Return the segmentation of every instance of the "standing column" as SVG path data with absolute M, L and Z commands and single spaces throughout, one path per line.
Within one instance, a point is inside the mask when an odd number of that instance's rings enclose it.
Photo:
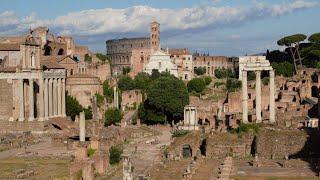
M 29 121 L 33 121 L 34 119 L 34 92 L 33 83 L 33 79 L 29 79 Z
M 48 89 L 49 82 L 48 84 L 48 79 L 45 79 L 44 86 L 44 116 L 45 120 L 48 120 L 49 112 L 49 102 L 48 91 L 49 87 Z
M 260 123 L 262 122 L 261 111 L 261 71 L 256 71 L 256 119 L 257 117 L 256 123 Z
M 19 79 L 19 121 L 24 121 L 24 90 L 23 83 L 23 79 Z
M 49 80 L 49 90 L 48 94 L 49 102 L 48 100 L 49 117 L 52 117 L 53 115 L 53 89 L 52 91 L 53 87 L 53 81 L 51 77 Z
M 53 117 L 56 117 L 57 115 L 57 79 L 55 79 L 57 78 L 53 79 L 53 89 L 52 87 L 53 93 Z
M 41 121 L 45 120 L 44 119 L 44 86 L 43 79 L 44 78 L 40 77 L 39 82 L 39 116 L 38 120 Z
M 273 70 L 272 70 L 270 71 L 269 72 L 270 80 L 269 85 L 270 83 L 270 104 L 269 108 L 270 116 L 270 123 L 274 123 L 275 121 L 275 82 L 274 78 L 275 75 Z
M 61 78 L 58 79 L 57 90 L 57 98 L 58 96 L 57 105 L 57 114 L 60 118 L 61 114 L 61 105 L 62 101 L 61 92 L 62 91 L 61 88 L 62 88 L 61 83 Z
M 118 92 L 117 94 L 118 91 L 116 86 L 113 88 L 114 92 L 114 108 L 118 108 L 117 109 L 119 108 L 118 101 Z
M 65 108 L 66 106 L 65 97 L 66 99 L 65 95 L 66 97 L 65 83 L 66 83 L 64 77 L 62 80 L 62 117 L 65 117 L 66 115 L 66 109 Z
M 80 142 L 85 142 L 85 132 L 86 134 L 85 127 L 85 115 L 84 111 L 82 112 L 80 112 L 80 120 L 79 124 L 80 134 L 79 133 Z
M 247 71 L 243 70 L 242 73 L 242 101 L 243 117 L 243 123 L 248 123 L 248 106 L 247 102 L 248 98 L 247 87 Z

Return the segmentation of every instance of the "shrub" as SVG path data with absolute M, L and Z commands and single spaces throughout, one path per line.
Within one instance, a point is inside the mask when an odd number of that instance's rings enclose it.
M 109 85 L 107 80 L 106 79 L 103 83 L 103 94 L 107 101 L 108 102 L 112 102 L 113 94 L 113 90 Z
M 226 89 L 230 92 L 234 92 L 241 88 L 242 84 L 241 81 L 240 81 L 237 79 L 228 79 L 226 85 Z
M 226 78 L 234 78 L 235 76 L 231 69 L 220 68 L 216 68 L 218 69 L 215 69 L 215 77 L 219 79 Z
M 292 64 L 288 62 L 283 62 L 281 63 L 272 63 L 272 67 L 274 68 L 276 75 L 281 75 L 285 77 L 292 77 L 294 73 L 294 68 L 293 64 Z
M 125 67 L 122 69 L 123 75 L 127 75 L 129 72 L 130 74 L 131 68 L 132 67 Z
M 181 137 L 189 133 L 189 131 L 185 130 L 176 130 L 172 132 L 172 137 Z
M 90 105 L 88 108 L 83 108 L 83 110 L 85 114 L 85 119 L 87 120 L 92 119 L 93 115 L 92 113 L 92 109 Z
M 206 68 L 204 67 L 198 67 L 194 69 L 194 71 L 198 76 L 202 75 L 206 73 Z
M 70 116 L 72 120 L 75 120 L 75 116 L 79 114 L 83 109 L 79 102 L 78 103 L 77 99 L 67 94 L 66 93 L 67 98 L 66 99 L 66 112 L 67 116 Z
M 100 95 L 102 94 L 96 93 L 95 95 L 97 102 L 97 106 L 100 107 L 103 105 L 104 101 L 104 96 Z
M 212 82 L 212 78 L 209 76 L 204 76 L 203 78 L 206 84 L 207 85 L 208 85 Z
M 85 56 L 84 61 L 88 63 L 91 63 L 92 62 L 92 58 L 89 54 L 85 54 Z
M 197 93 L 201 93 L 205 88 L 206 87 L 206 83 L 204 79 L 202 78 L 195 78 L 191 80 L 190 80 L 187 85 L 188 90 L 189 92 L 193 92 L 193 91 Z
M 135 89 L 135 84 L 132 78 L 128 76 L 124 75 L 126 76 L 122 76 L 119 78 L 118 85 L 119 89 L 123 91 L 127 90 L 131 90 Z
M 96 149 L 89 148 L 88 150 L 87 148 L 87 156 L 90 157 L 91 157 L 95 154 L 96 150 Z
M 120 162 L 122 153 L 123 153 L 123 148 L 119 146 L 112 146 L 109 150 L 109 162 L 111 165 L 118 164 Z
M 105 113 L 105 121 L 104 125 L 107 126 L 111 126 L 109 125 L 120 123 L 123 116 L 123 115 L 119 109 L 113 108 L 108 109 Z
M 104 54 L 100 53 L 96 53 L 96 57 L 102 61 L 105 62 L 108 58 L 108 56 Z
M 240 123 L 238 127 L 238 128 L 232 130 L 231 132 L 233 133 L 237 133 L 239 137 L 243 137 L 241 136 L 249 132 L 254 132 L 252 133 L 257 134 L 262 126 L 261 124 L 248 124 Z

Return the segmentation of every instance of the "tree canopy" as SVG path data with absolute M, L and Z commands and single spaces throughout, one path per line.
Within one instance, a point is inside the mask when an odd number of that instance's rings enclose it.
M 195 78 L 191 80 L 190 80 L 187 85 L 188 90 L 190 93 L 193 92 L 200 93 L 205 89 L 206 85 L 206 83 L 204 79 L 202 78 Z
M 131 90 L 135 89 L 135 84 L 133 80 L 130 76 L 124 75 L 125 76 L 121 76 L 119 79 L 118 84 L 119 89 L 123 91 L 127 90 Z
M 278 45 L 283 46 L 292 46 L 290 45 L 294 44 L 304 41 L 307 37 L 306 35 L 302 34 L 295 34 L 293 35 L 287 36 L 280 39 L 277 43 Z
M 315 33 L 311 35 L 308 39 L 310 42 L 315 43 L 320 43 L 320 33 Z
M 204 67 L 198 67 L 194 69 L 194 71 L 198 76 L 202 75 L 206 73 L 206 68 Z
M 103 86 L 103 94 L 105 98 L 107 101 L 108 102 L 112 102 L 113 96 L 113 90 L 109 85 L 107 80 L 106 79 L 103 83 L 102 88 Z
M 123 116 L 123 115 L 119 109 L 115 108 L 109 108 L 105 113 L 105 121 L 104 125 L 107 126 L 109 126 L 113 124 L 116 125 L 114 124 L 120 123 Z

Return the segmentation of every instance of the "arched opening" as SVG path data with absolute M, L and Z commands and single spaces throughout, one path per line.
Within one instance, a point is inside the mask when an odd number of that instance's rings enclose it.
M 30 60 L 31 58 L 31 67 L 35 67 L 35 56 L 33 51 L 31 54 Z
M 314 97 L 318 97 L 318 87 L 316 86 L 312 86 L 311 91 L 311 96 Z
M 182 151 L 183 158 L 187 158 L 192 157 L 192 149 L 190 145 L 188 144 L 186 145 L 184 145 Z
M 204 125 L 206 125 L 210 126 L 210 122 L 206 117 Z
M 201 125 L 202 125 L 203 120 L 200 118 L 198 120 L 198 124 Z
M 44 55 L 46 56 L 50 56 L 52 51 L 52 48 L 49 46 L 45 46 L 44 50 L 45 48 Z
M 257 137 L 255 136 L 251 144 L 251 148 L 250 153 L 253 157 L 256 155 L 257 151 Z
M 58 55 L 63 55 L 64 53 L 64 51 L 61 47 L 58 52 Z
M 202 156 L 206 156 L 206 150 L 207 144 L 206 139 L 203 139 L 201 143 L 200 148 L 199 147 Z
M 315 73 L 314 72 L 311 76 L 312 82 L 314 83 L 318 83 L 318 75 Z

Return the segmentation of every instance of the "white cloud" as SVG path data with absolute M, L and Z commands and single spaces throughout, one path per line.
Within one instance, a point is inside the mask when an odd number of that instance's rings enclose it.
M 110 8 L 100 9 L 93 9 L 70 13 L 59 16 L 53 19 L 39 19 L 34 12 L 28 16 L 22 18 L 18 18 L 13 11 L 7 11 L 0 14 L 0 35 L 13 34 L 24 32 L 28 29 L 43 25 L 55 30 L 61 34 L 78 35 L 98 35 L 110 33 L 144 32 L 148 23 L 155 20 L 161 23 L 161 28 L 163 31 L 190 30 L 205 28 L 213 28 L 231 26 L 248 22 L 254 20 L 272 17 L 276 17 L 288 14 L 298 10 L 311 8 L 317 5 L 317 3 L 303 0 L 295 0 L 290 3 L 276 4 L 264 4 L 256 1 L 250 6 L 233 7 L 225 6 L 221 7 L 205 6 L 200 6 L 188 8 L 174 9 L 159 9 L 146 6 L 136 6 L 123 9 L 114 9 Z

